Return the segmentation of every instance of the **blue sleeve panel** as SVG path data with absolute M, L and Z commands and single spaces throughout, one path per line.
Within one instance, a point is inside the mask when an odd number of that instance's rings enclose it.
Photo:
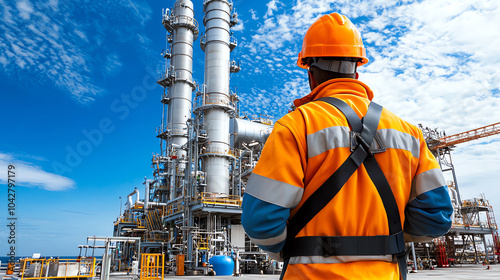
M 405 215 L 404 232 L 413 236 L 425 236 L 435 238 L 443 235 L 447 233 L 451 227 L 452 222 L 451 217 L 453 209 L 446 185 L 419 195 L 408 204 L 405 210 Z
M 283 241 L 275 245 L 268 246 L 258 245 L 259 247 L 260 248 L 266 251 L 274 253 L 279 253 L 283 249 L 285 242 L 286 241 Z
M 245 194 L 243 198 L 241 222 L 248 236 L 254 239 L 258 239 L 263 240 L 277 237 L 284 233 L 290 213 L 290 209 L 279 206 L 263 201 L 248 194 Z M 264 250 L 276 253 L 282 250 L 285 241 L 280 241 L 275 244 L 263 246 L 258 244 L 257 245 Z

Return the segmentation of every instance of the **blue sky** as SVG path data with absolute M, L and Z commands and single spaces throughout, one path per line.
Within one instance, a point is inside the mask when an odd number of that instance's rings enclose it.
M 78 244 L 84 244 L 88 235 L 112 235 L 112 223 L 119 214 L 120 196 L 124 197 L 136 187 L 141 188 L 145 176 L 151 178 L 150 158 L 160 150 L 154 129 L 160 124 L 162 89 L 154 82 L 165 64 L 160 54 L 165 47 L 165 30 L 161 24 L 161 8 L 172 8 L 174 1 L 16 1 L 0 0 L 0 72 L 2 136 L 0 140 L 0 181 L 5 185 L 7 165 L 14 163 L 17 173 L 18 255 L 29 255 L 35 251 L 47 255 L 76 255 Z M 311 23 L 323 14 L 337 11 L 346 14 L 360 30 L 371 62 L 359 69 L 360 79 L 375 91 L 375 100 L 412 123 L 446 130 L 447 135 L 498 122 L 500 118 L 500 49 L 500 13 L 499 1 L 476 0 L 376 1 L 267 1 L 233 1 L 241 22 L 233 32 L 239 43 L 231 58 L 241 61 L 242 71 L 231 76 L 231 85 L 238 90 L 243 111 L 249 114 L 268 114 L 275 120 L 287 113 L 292 100 L 308 93 L 306 72 L 295 65 L 302 37 Z M 500 171 L 500 136 L 495 136 L 458 146 L 453 156 L 462 197 L 473 198 L 484 192 L 500 216 L 500 198 L 496 197 Z M 203 83 L 203 56 L 198 39 L 195 43 L 194 78 L 199 84 Z M 203 33 L 201 0 L 195 1 L 195 16 Z M 7 231 L 0 227 L 0 252 L 6 252 Z M 5 221 L 7 208 L 1 201 L 0 219 Z M 6 191 L 0 197 L 7 202 Z

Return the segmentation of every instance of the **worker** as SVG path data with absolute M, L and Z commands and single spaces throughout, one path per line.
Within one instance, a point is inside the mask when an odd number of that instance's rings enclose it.
M 366 64 L 368 60 L 359 31 L 346 16 L 336 13 L 321 16 L 306 32 L 297 65 L 308 70 L 310 94 L 294 101 L 296 109 L 277 121 L 247 184 L 243 200 L 242 225 L 253 243 L 269 253 L 271 257 L 284 262 L 281 279 L 406 279 L 406 241 L 429 241 L 448 232 L 451 226 L 450 218 L 453 210 L 447 187 L 439 165 L 429 150 L 420 130 L 374 102 L 372 89 L 358 80 L 357 67 Z

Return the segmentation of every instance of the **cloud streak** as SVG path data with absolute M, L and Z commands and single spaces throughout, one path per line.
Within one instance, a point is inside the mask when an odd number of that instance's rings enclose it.
M 74 188 L 76 187 L 75 181 L 69 178 L 42 170 L 42 168 L 29 162 L 21 161 L 8 154 L 2 153 L 0 151 L 0 170 L 8 170 L 8 165 L 12 165 L 16 168 L 13 170 L 15 173 L 15 186 L 36 187 L 50 191 L 62 191 Z M 8 184 L 7 176 L 7 172 L 2 172 L 0 178 L 0 182 L 4 184 Z
M 0 26 L 0 70 L 22 83 L 44 85 L 51 85 L 68 94 L 78 102 L 83 104 L 91 102 L 105 91 L 98 82 L 103 76 L 112 75 L 120 70 L 121 62 L 115 51 L 108 47 L 135 38 L 139 28 L 149 19 L 150 9 L 146 3 L 133 3 L 127 0 L 108 2 L 93 1 L 85 3 L 86 7 L 83 11 L 79 3 L 67 2 L 62 4 L 57 0 L 31 2 L 26 0 L 16 1 L 0 0 L 0 12 L 3 22 Z M 125 29 L 108 28 L 112 22 L 134 22 Z

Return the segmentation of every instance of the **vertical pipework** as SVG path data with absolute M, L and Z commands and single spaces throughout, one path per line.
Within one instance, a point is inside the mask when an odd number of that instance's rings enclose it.
M 202 49 L 205 51 L 205 67 L 204 71 L 205 93 L 204 103 L 205 108 L 203 125 L 207 132 L 209 142 L 205 146 L 205 152 L 211 155 L 204 158 L 204 167 L 206 172 L 207 186 L 207 191 L 212 192 L 229 194 L 229 177 L 230 155 L 229 122 L 231 114 L 234 114 L 234 107 L 232 107 L 230 100 L 229 80 L 230 70 L 230 52 L 235 45 L 231 43 L 231 39 L 230 28 L 232 24 L 231 18 L 232 4 L 229 0 L 204 0 L 204 16 L 205 34 L 201 42 Z
M 166 70 L 165 76 L 157 82 L 168 89 L 162 101 L 164 104 L 168 105 L 168 111 L 166 125 L 161 132 L 160 137 L 166 141 L 166 156 L 169 160 L 168 165 L 165 169 L 169 170 L 166 180 L 169 184 L 171 189 L 170 195 L 170 199 L 175 198 L 175 189 L 180 186 L 180 182 L 184 177 L 184 171 L 186 167 L 186 147 L 184 147 L 188 140 L 188 133 L 187 120 L 191 117 L 192 103 L 192 93 L 195 88 L 195 84 L 192 78 L 193 52 L 193 43 L 196 39 L 198 35 L 198 25 L 194 17 L 193 3 L 189 0 L 177 0 L 171 13 L 167 10 L 163 17 L 162 23 L 170 34 L 171 51 L 165 54 L 165 58 L 170 59 L 170 65 Z

